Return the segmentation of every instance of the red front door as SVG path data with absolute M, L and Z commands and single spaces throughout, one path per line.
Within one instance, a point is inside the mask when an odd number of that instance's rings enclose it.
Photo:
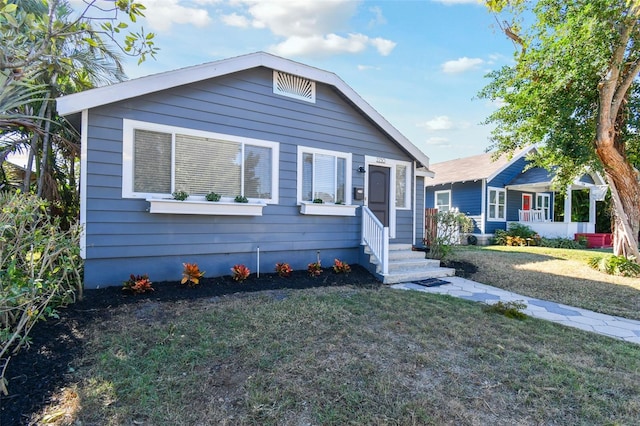
M 529 194 L 523 194 L 522 203 L 522 210 L 531 210 L 532 202 L 532 196 Z

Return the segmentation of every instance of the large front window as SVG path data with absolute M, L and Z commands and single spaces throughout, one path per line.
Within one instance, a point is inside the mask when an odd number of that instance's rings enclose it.
M 489 188 L 488 211 L 488 219 L 495 221 L 506 221 L 506 191 L 503 189 L 493 188 Z
M 340 204 L 350 204 L 351 198 L 348 190 L 351 178 L 351 154 L 315 149 L 304 147 L 299 147 L 298 156 L 298 168 L 299 172 L 298 195 L 299 202 L 308 202 Z
M 168 195 L 175 191 L 183 191 L 195 196 L 203 196 L 213 191 L 230 200 L 239 195 L 249 198 L 269 202 L 277 202 L 278 143 L 272 142 L 152 124 L 125 120 L 124 125 L 123 152 L 123 196 L 132 198 L 159 195 Z

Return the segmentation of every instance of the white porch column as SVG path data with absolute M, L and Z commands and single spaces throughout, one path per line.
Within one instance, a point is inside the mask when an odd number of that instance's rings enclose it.
M 568 187 L 566 193 L 564 203 L 564 223 L 569 223 L 571 222 L 571 218 L 572 202 L 571 203 L 572 196 L 572 192 L 570 187 Z

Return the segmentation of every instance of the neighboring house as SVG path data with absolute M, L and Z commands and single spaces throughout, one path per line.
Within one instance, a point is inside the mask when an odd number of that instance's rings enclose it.
M 553 173 L 538 167 L 527 168 L 528 163 L 526 156 L 534 147 L 515 152 L 513 156 L 503 155 L 494 159 L 492 152 L 430 165 L 435 175 L 435 179 L 427 181 L 425 195 L 426 207 L 446 211 L 455 209 L 470 216 L 475 222 L 474 234 L 481 245 L 487 243 L 497 229 L 507 229 L 510 222 L 523 223 L 535 230 L 540 236 L 552 238 L 560 237 L 573 239 L 576 233 L 595 233 L 596 202 L 604 198 L 607 188 L 602 178 L 596 173 L 587 173 L 572 183 L 568 189 L 569 193 L 575 190 L 589 190 L 589 218 L 587 222 L 571 222 L 571 196 L 559 197 L 552 187 Z M 562 218 L 554 218 L 554 204 L 562 199 L 564 214 Z
M 335 74 L 261 52 L 158 74 L 59 98 L 57 109 L 82 131 L 81 175 L 81 224 L 85 227 L 80 249 L 85 260 L 85 286 L 89 288 L 120 284 L 131 274 L 149 274 L 153 281 L 180 279 L 183 262 L 196 262 L 207 276 L 229 275 L 233 264 L 245 264 L 254 272 L 273 273 L 275 262 L 288 262 L 295 269 L 304 269 L 320 255 L 324 267 L 331 267 L 335 258 L 368 266 L 371 258 L 380 277 L 390 282 L 393 271 L 389 242 L 405 244 L 391 247 L 410 251 L 412 244 L 422 239 L 424 214 L 423 190 L 426 178 L 434 176 L 429 169 L 429 159 Z M 173 191 L 186 191 L 191 195 L 185 202 L 170 199 Z M 219 202 L 205 201 L 205 195 L 213 191 L 223 196 Z M 246 196 L 248 203 L 234 203 L 235 196 Z

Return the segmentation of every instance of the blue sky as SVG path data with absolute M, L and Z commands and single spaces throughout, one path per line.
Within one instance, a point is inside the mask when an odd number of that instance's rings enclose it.
M 480 124 L 497 106 L 476 98 L 477 92 L 488 83 L 485 74 L 513 61 L 514 46 L 498 29 L 495 17 L 477 0 L 415 0 L 411 1 L 339 0 L 141 0 L 147 7 L 146 18 L 140 22 L 146 30 L 156 33 L 156 43 L 161 49 L 156 60 L 151 59 L 139 66 L 135 60 L 127 60 L 126 73 L 132 78 L 258 51 L 265 51 L 336 73 L 399 130 L 431 158 L 431 163 L 482 153 L 488 148 L 490 127 Z

